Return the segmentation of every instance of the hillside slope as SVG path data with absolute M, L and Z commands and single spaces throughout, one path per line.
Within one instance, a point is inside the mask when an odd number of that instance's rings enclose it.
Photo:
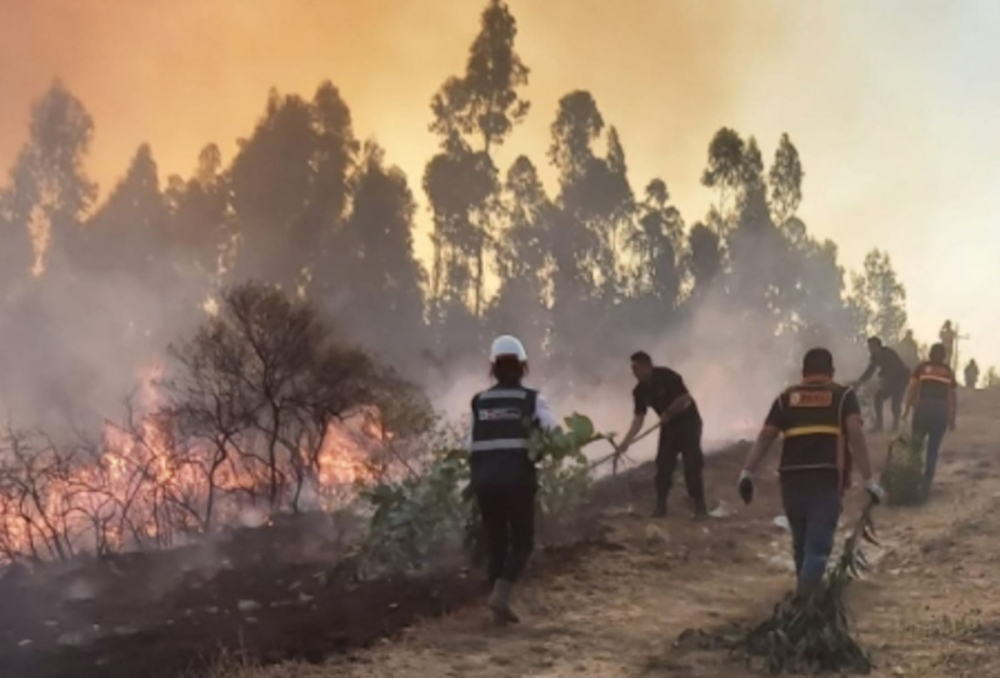
M 238 673 L 269 678 L 347 676 L 361 678 L 397 676 L 697 676 L 715 678 L 757 675 L 730 661 L 723 652 L 691 651 L 673 647 L 679 633 L 690 627 L 708 628 L 760 619 L 792 583 L 788 533 L 773 522 L 780 511 L 775 477 L 766 472 L 753 507 L 740 506 L 733 485 L 742 456 L 736 451 L 710 458 L 706 472 L 712 507 L 721 503 L 732 514 L 700 524 L 688 519 L 682 491 L 673 493 L 670 519 L 656 522 L 644 516 L 651 503 L 652 468 L 647 465 L 633 472 L 631 497 L 637 512 L 630 512 L 622 484 L 605 490 L 620 493 L 621 501 L 601 512 L 608 538 L 558 575 L 529 578 L 517 599 L 524 623 L 507 629 L 493 629 L 480 604 L 468 606 L 445 618 L 415 625 L 396 640 L 315 666 L 287 665 Z M 943 676 L 1000 675 L 1000 590 L 994 584 L 1000 576 L 1000 401 L 995 393 L 963 394 L 959 431 L 946 438 L 938 484 L 930 504 L 916 509 L 879 508 L 876 518 L 883 547 L 871 554 L 876 562 L 870 578 L 853 586 L 852 600 L 863 645 L 872 650 L 879 669 L 872 675 Z M 858 514 L 863 492 L 856 486 L 851 492 L 842 529 Z M 881 457 L 888 440 L 881 436 L 871 442 Z

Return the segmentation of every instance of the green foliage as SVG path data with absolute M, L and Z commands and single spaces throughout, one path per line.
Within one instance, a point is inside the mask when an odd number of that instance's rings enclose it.
M 926 497 L 926 489 L 924 485 L 924 466 L 923 447 L 920 440 L 899 436 L 890 443 L 885 467 L 882 474 L 881 483 L 886 490 L 889 504 L 902 506 L 922 504 Z
M 398 482 L 385 481 L 361 489 L 361 498 L 374 509 L 370 522 L 368 537 L 364 546 L 364 554 L 368 560 L 391 565 L 417 567 L 426 562 L 430 554 L 449 551 L 458 544 L 469 513 L 469 497 L 459 489 L 468 481 L 467 451 L 460 449 L 446 449 L 434 453 L 433 458 L 420 473 L 411 473 Z
M 453 553 L 461 544 L 474 561 L 478 561 L 484 552 L 483 538 L 477 506 L 469 485 L 468 451 L 452 446 L 435 451 L 422 468 L 397 481 L 385 480 L 361 489 L 361 498 L 373 508 L 364 554 L 370 561 L 391 566 L 419 567 L 440 556 Z M 590 483 L 587 460 L 582 451 L 585 446 L 605 437 L 596 433 L 592 421 L 584 416 L 576 414 L 564 420 L 564 426 L 550 431 L 535 429 L 529 442 L 529 454 L 539 470 L 538 519 L 542 538 L 555 535 L 570 524 L 585 500 Z
M 570 525 L 585 501 L 590 486 L 589 463 L 583 452 L 584 446 L 605 437 L 596 433 L 594 426 L 590 419 L 577 413 L 564 419 L 565 426 L 549 431 L 536 429 L 529 444 L 529 454 L 537 465 L 539 486 L 538 501 L 538 531 L 543 540 L 552 538 Z

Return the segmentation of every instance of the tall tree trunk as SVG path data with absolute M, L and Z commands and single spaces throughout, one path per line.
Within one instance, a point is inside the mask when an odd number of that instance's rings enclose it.
M 484 259 L 484 242 L 485 238 L 481 238 L 477 249 L 476 262 L 477 269 L 475 287 L 475 291 L 474 314 L 477 319 L 481 317 L 481 309 L 483 293 Z

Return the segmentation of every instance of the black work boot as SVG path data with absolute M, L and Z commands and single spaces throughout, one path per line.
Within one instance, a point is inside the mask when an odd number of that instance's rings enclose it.
M 664 496 L 658 496 L 656 502 L 652 515 L 655 518 L 665 518 L 667 515 L 667 498 Z

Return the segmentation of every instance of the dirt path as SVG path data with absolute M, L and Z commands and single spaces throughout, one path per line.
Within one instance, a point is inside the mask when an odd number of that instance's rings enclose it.
M 688 517 L 682 492 L 675 492 L 668 521 L 654 521 L 644 516 L 651 504 L 651 467 L 638 468 L 632 483 L 636 514 L 621 504 L 604 511 L 608 540 L 557 577 L 531 578 L 523 586 L 517 603 L 524 623 L 505 630 L 492 629 L 481 605 L 468 607 L 446 618 L 415 625 L 398 639 L 372 649 L 333 659 L 321 667 L 274 667 L 266 676 L 353 676 L 359 678 L 406 676 L 556 677 L 561 676 L 698 676 L 713 678 L 759 675 L 729 661 L 724 653 L 682 650 L 672 647 L 682 630 L 763 618 L 792 581 L 788 534 L 773 521 L 780 513 L 775 479 L 763 480 L 753 507 L 739 506 L 733 485 L 742 458 L 732 453 L 711 459 L 705 474 L 714 506 L 721 500 L 731 514 L 699 524 Z M 1000 676 L 1000 567 L 1000 401 L 979 396 L 963 404 L 962 430 L 946 439 L 939 484 L 931 504 L 919 509 L 880 509 L 876 517 L 883 548 L 871 553 L 876 564 L 870 578 L 853 586 L 853 603 L 863 644 L 874 652 L 878 676 Z M 843 528 L 858 514 L 862 491 L 853 489 Z M 884 449 L 886 440 L 876 437 L 872 447 Z

